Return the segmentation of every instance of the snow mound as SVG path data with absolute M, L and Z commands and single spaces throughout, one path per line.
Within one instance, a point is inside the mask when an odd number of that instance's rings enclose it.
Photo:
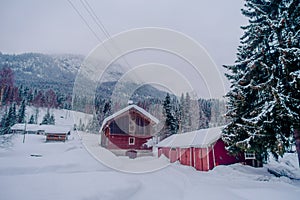
M 110 151 L 102 147 L 98 144 L 99 134 L 94 134 L 82 132 L 78 131 L 80 137 L 85 147 L 90 154 L 97 160 L 102 164 L 113 169 L 124 172 L 135 173 L 139 173 L 152 172 L 163 168 L 170 165 L 168 158 L 162 157 L 159 158 L 152 156 L 136 157 L 138 158 L 133 159 L 123 156 L 117 156 Z
M 157 158 L 147 158 L 129 159 L 125 157 L 118 157 L 98 145 L 98 135 L 92 134 L 80 133 L 81 139 L 78 134 L 72 132 L 68 140 L 64 143 L 45 143 L 45 136 L 32 134 L 26 135 L 25 143 L 23 143 L 23 135 L 0 135 L 0 141 L 10 140 L 10 144 L 0 148 L 0 176 L 1 200 L 15 200 L 20 199 L 41 200 L 61 200 L 70 199 L 74 200 L 91 199 L 111 199 L 151 200 L 156 199 L 189 200 L 202 198 L 211 200 L 228 199 L 232 200 L 245 199 L 249 200 L 264 199 L 280 200 L 285 199 L 297 199 L 300 195 L 300 181 L 288 179 L 287 177 L 276 177 L 267 171 L 267 167 L 255 168 L 238 164 L 227 166 L 219 166 L 208 172 L 197 171 L 192 167 L 180 165 L 179 163 L 169 164 L 165 157 Z M 102 164 L 97 158 L 100 154 L 111 162 L 115 162 L 125 170 L 135 168 L 145 169 L 149 163 L 167 163 L 168 165 L 160 170 L 140 174 L 125 173 L 115 170 Z M 274 162 L 275 167 L 284 163 L 292 167 L 297 166 L 294 153 L 279 162 Z M 84 147 L 89 142 L 89 151 L 96 151 L 90 155 Z
M 271 157 L 269 164 L 266 165 L 267 168 L 269 172 L 277 177 L 286 177 L 290 179 L 299 180 L 300 180 L 300 171 L 297 157 L 296 153 L 286 153 L 283 157 L 278 159 L 278 161 Z

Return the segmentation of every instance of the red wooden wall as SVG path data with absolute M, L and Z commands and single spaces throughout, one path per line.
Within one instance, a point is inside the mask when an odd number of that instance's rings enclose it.
M 152 148 L 145 145 L 148 139 L 152 138 L 151 131 L 152 127 L 150 120 L 144 116 L 140 113 L 133 109 L 132 109 L 114 118 L 107 122 L 101 136 L 101 146 L 105 147 L 108 149 L 126 149 L 131 150 L 129 149 L 142 150 L 151 150 Z M 134 137 L 134 144 L 129 144 L 129 139 Z M 130 132 L 130 123 L 134 123 L 134 128 Z
M 240 162 L 244 162 L 245 160 L 244 156 L 243 154 L 236 156 L 229 155 L 227 150 L 225 148 L 225 143 L 220 139 L 219 139 L 214 146 L 215 152 L 216 165 L 227 165 Z
M 109 135 L 108 138 L 109 141 L 108 142 L 106 148 L 111 149 L 127 149 L 146 150 L 151 150 L 152 148 L 145 145 L 144 145 L 147 141 L 147 140 L 151 138 L 152 137 L 137 137 L 129 135 Z M 130 145 L 129 142 L 129 138 L 134 138 L 135 142 L 134 145 Z
M 225 148 L 225 144 L 220 138 L 213 146 L 206 148 L 195 148 L 197 147 L 181 148 L 159 147 L 158 150 L 158 156 L 164 155 L 169 158 L 170 162 L 174 162 L 179 161 L 183 165 L 192 166 L 196 169 L 200 171 L 207 171 L 212 169 L 218 165 L 226 165 L 240 162 L 244 162 L 244 158 L 243 155 L 237 156 L 230 156 Z

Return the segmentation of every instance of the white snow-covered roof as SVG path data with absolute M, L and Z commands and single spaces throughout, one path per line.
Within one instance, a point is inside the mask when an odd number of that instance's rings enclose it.
M 25 128 L 25 124 L 14 124 L 11 128 L 11 130 L 24 130 Z
M 148 118 L 152 121 L 157 124 L 159 123 L 159 120 L 155 117 L 142 108 L 136 105 L 130 105 L 120 110 L 104 119 L 101 127 L 100 130 L 101 131 L 107 122 L 116 117 L 130 110 L 130 109 L 134 109 L 136 110 Z
M 64 133 L 69 133 L 67 132 L 71 131 L 71 127 L 69 126 L 65 126 L 59 125 L 61 126 L 55 125 L 40 125 L 40 127 L 41 129 L 39 130 L 45 130 L 45 134 L 49 134 Z
M 160 142 L 155 146 L 160 147 L 169 147 L 174 148 L 179 147 L 183 148 L 194 147 L 207 147 L 214 143 L 215 142 L 220 138 L 221 138 L 222 132 L 222 127 L 216 127 L 214 128 L 202 129 L 190 132 L 179 134 L 174 134 Z
M 39 127 L 39 125 L 35 124 L 26 124 L 26 131 L 36 131 L 40 130 Z M 11 130 L 24 130 L 25 128 L 25 124 L 23 123 L 16 123 L 18 124 L 14 124 L 11 128 Z
M 71 129 L 72 128 L 71 126 L 53 125 L 46 125 L 30 124 L 26 124 L 26 131 L 45 131 L 46 135 L 48 133 L 68 133 Z M 23 123 L 19 124 L 16 124 L 11 127 L 11 130 L 24 130 L 25 128 L 25 124 Z

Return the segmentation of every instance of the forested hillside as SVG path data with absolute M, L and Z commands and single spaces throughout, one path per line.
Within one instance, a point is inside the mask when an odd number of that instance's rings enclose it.
M 15 123 L 20 122 L 24 122 L 24 116 L 18 117 L 18 109 L 26 109 L 26 106 L 32 106 L 37 108 L 60 109 L 71 109 L 95 115 L 93 119 L 89 124 L 81 124 L 79 129 L 97 130 L 105 117 L 121 109 L 127 105 L 127 102 L 111 102 L 111 96 L 118 79 L 122 76 L 122 67 L 117 64 L 113 64 L 107 72 L 106 77 L 107 82 L 98 85 L 95 96 L 95 100 L 91 105 L 86 102 L 91 101 L 85 97 L 79 96 L 73 96 L 72 92 L 75 78 L 83 60 L 83 56 L 77 55 L 49 55 L 32 53 L 28 53 L 16 55 L 0 54 L 0 87 L 1 91 L 0 96 L 2 127 L 6 129 Z M 224 117 L 226 110 L 224 101 L 215 99 L 206 99 L 192 100 L 187 92 L 180 97 L 170 95 L 171 99 L 172 114 L 178 127 L 176 132 L 183 132 L 215 126 L 223 125 L 227 122 Z M 133 83 L 126 83 L 124 91 L 118 95 L 118 99 L 130 98 L 136 104 L 160 118 L 164 118 L 164 110 L 163 106 L 167 93 L 147 84 L 140 87 L 138 87 Z M 130 88 L 139 88 L 129 97 L 127 94 Z M 76 102 L 76 106 L 72 108 L 72 99 Z M 35 122 L 34 118 L 30 117 L 28 122 Z M 14 118 L 9 123 L 7 118 Z

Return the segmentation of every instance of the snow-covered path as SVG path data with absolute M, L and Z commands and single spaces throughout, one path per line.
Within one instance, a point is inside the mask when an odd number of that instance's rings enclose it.
M 209 172 L 202 172 L 196 171 L 192 168 L 183 166 L 176 164 L 169 165 L 159 170 L 152 172 L 135 174 L 120 172 L 103 165 L 87 152 L 79 136 L 74 133 L 66 143 L 45 143 L 45 136 L 35 135 L 27 135 L 25 142 L 23 145 L 21 135 L 14 136 L 10 145 L 0 146 L 0 200 L 7 200 L 28 199 L 35 200 L 64 200 L 107 199 L 111 200 L 120 199 L 179 199 L 198 199 L 202 198 L 211 199 L 298 199 L 300 195 L 300 181 L 292 181 L 286 178 L 276 178 L 269 174 L 265 168 L 257 169 L 242 165 L 220 166 Z M 124 158 L 120 158 L 118 162 L 122 162 L 126 165 L 129 161 Z

